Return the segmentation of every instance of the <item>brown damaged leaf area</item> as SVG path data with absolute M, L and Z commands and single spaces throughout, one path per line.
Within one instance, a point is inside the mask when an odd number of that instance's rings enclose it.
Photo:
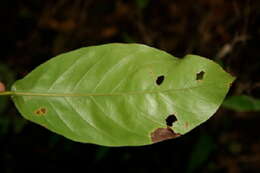
M 186 129 L 187 128 L 189 127 L 189 123 L 187 122 L 186 121 L 184 125 Z
M 151 135 L 151 139 L 153 143 L 161 142 L 162 141 L 171 139 L 181 136 L 181 134 L 177 133 L 174 132 L 171 128 L 167 127 L 168 128 L 159 128 L 152 132 Z
M 45 115 L 47 113 L 47 109 L 45 108 L 40 108 L 36 110 L 35 113 L 35 114 L 40 115 Z

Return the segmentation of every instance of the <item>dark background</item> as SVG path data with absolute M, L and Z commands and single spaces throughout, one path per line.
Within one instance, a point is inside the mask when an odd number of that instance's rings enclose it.
M 237 96 L 246 95 L 252 99 L 260 98 L 260 1 L 256 0 L 154 0 L 59 0 L 55 1 L 47 0 L 1 0 L 0 5 L 1 22 L 0 33 L 1 54 L 0 59 L 0 80 L 10 87 L 14 80 L 21 78 L 40 64 L 58 54 L 81 47 L 113 42 L 132 42 L 143 43 L 166 51 L 178 57 L 182 57 L 189 53 L 196 54 L 207 57 L 219 63 L 227 71 L 237 78 L 230 91 L 228 96 Z M 218 111 L 211 119 L 189 133 L 179 138 L 148 146 L 111 148 L 73 142 L 23 119 L 8 98 L 1 97 L 0 102 L 0 173 L 27 172 L 36 172 L 40 173 L 53 172 L 96 172 L 100 171 L 113 172 L 158 172 L 163 173 L 178 172 L 189 173 L 193 172 L 208 173 L 260 173 L 260 118 L 259 109 L 248 109 L 244 111 L 222 107 Z M 248 102 L 242 102 L 238 99 L 234 102 L 240 107 L 247 106 Z M 257 106 L 251 99 L 253 105 Z

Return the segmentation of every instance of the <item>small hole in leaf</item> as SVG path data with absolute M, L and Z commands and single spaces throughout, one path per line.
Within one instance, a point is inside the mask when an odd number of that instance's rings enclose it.
M 162 84 L 164 80 L 164 76 L 162 75 L 163 76 L 158 76 L 156 80 L 156 84 L 159 85 L 161 85 Z
M 206 72 L 202 71 L 196 74 L 196 80 L 203 80 L 203 78 L 205 73 Z
M 173 114 L 169 115 L 166 119 L 166 122 L 167 126 L 172 126 L 175 121 L 177 121 L 177 119 L 175 115 Z

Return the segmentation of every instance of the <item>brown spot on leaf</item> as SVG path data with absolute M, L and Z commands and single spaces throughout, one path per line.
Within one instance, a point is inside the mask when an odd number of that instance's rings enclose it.
M 167 127 L 168 128 L 159 128 L 152 132 L 151 135 L 151 139 L 153 143 L 161 142 L 162 141 L 172 139 L 180 136 L 182 134 L 175 133 L 171 128 Z
M 47 113 L 46 112 L 46 109 L 44 108 L 42 108 L 40 109 L 43 114 Z
M 188 128 L 189 126 L 188 122 L 185 122 L 184 126 L 186 127 L 184 128 Z
M 43 115 L 47 113 L 47 109 L 45 108 L 40 108 L 36 110 L 35 113 L 35 114 L 39 115 Z

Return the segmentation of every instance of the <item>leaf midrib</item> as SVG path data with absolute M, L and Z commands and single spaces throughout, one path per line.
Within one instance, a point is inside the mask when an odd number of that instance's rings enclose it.
M 32 92 L 13 91 L 12 90 L 11 95 L 24 96 L 38 96 L 55 97 L 81 97 L 86 96 L 84 97 L 99 96 L 113 96 L 132 95 L 138 95 L 149 94 L 153 94 L 169 92 L 177 91 L 188 90 L 203 87 L 201 84 L 200 86 L 196 86 L 184 88 L 178 88 L 162 90 L 150 91 L 140 91 L 124 92 L 106 93 L 50 93 Z

